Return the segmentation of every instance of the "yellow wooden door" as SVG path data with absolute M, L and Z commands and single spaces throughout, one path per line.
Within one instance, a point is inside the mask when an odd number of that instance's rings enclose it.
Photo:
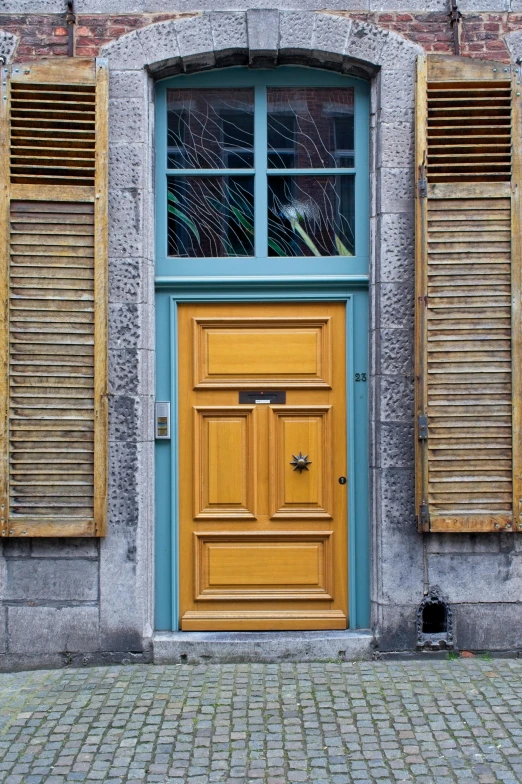
M 184 304 L 179 307 L 180 597 L 181 629 L 188 630 L 344 629 L 347 625 L 347 501 L 346 426 L 345 305 L 341 303 L 276 303 L 206 304 Z

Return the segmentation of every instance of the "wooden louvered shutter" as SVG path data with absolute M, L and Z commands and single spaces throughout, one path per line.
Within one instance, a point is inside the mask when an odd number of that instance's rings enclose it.
M 2 246 L 0 341 L 3 362 L 0 374 L 0 438 L 2 458 L 0 497 L 1 536 L 99 536 L 105 534 L 107 483 L 107 62 L 58 58 L 54 61 L 14 65 L 3 70 L 0 116 L 0 164 L 1 168 L 0 239 Z
M 416 212 L 416 502 L 420 531 L 456 532 L 522 531 L 520 428 L 520 295 L 519 112 L 520 76 L 505 64 L 451 57 L 429 56 L 419 58 L 417 76 L 417 103 L 416 162 L 418 181 Z

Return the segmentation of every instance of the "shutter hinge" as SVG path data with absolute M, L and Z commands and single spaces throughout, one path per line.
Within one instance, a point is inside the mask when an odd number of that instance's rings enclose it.
M 424 503 L 419 505 L 419 526 L 421 530 L 425 531 L 429 530 L 430 519 L 429 510 L 428 504 Z
M 428 439 L 428 419 L 427 415 L 418 415 L 418 439 L 423 441 Z

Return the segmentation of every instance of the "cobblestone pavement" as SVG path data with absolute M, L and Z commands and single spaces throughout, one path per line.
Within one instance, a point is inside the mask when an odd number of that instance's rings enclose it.
M 476 658 L 471 660 L 266 665 L 158 666 L 120 666 L 0 675 L 0 781 L 10 784 L 61 784 L 67 782 L 202 784 L 221 782 L 228 784 L 288 784 L 293 781 L 314 784 L 345 784 L 349 782 L 423 782 L 427 784 L 522 782 L 522 660 L 489 660 Z

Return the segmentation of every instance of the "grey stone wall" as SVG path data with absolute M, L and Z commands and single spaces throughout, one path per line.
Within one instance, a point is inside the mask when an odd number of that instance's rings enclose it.
M 17 37 L 4 31 L 0 31 L 0 64 L 10 62 L 15 50 L 17 42 Z
M 370 405 L 371 445 L 372 624 L 381 650 L 412 650 L 415 644 L 415 613 L 426 589 L 437 585 L 454 608 L 457 646 L 465 648 L 514 649 L 522 647 L 520 616 L 522 553 L 517 538 L 506 535 L 419 535 L 415 528 L 413 494 L 413 207 L 414 203 L 413 134 L 414 66 L 419 47 L 393 33 L 359 21 L 307 11 L 253 9 L 243 11 L 213 11 L 188 19 L 158 23 L 129 34 L 104 47 L 110 71 L 110 318 L 109 323 L 110 467 L 108 536 L 101 541 L 55 540 L 6 541 L 0 561 L 0 666 L 45 665 L 110 658 L 148 657 L 153 633 L 153 456 L 152 409 L 154 397 L 154 193 L 152 177 L 154 77 L 233 64 L 261 67 L 293 62 L 364 76 L 372 82 L 371 147 L 371 400 Z M 512 36 L 513 52 L 518 46 L 519 33 Z
M 75 12 L 81 14 L 116 14 L 150 12 L 230 11 L 267 8 L 267 0 L 75 0 Z M 278 4 L 279 10 L 305 11 L 362 11 L 381 12 L 394 11 L 415 12 L 446 11 L 448 7 L 446 0 L 281 0 Z M 0 12 L 9 13 L 64 13 L 64 5 L 62 0 L 0 0 Z M 520 12 L 522 8 L 522 0 L 460 0 L 459 7 L 462 13 L 483 12 Z
M 110 73 L 109 223 L 109 477 L 108 534 L 103 540 L 45 539 L 4 541 L 0 563 L 0 669 L 29 666 L 55 666 L 73 661 L 81 663 L 150 659 L 153 609 L 153 494 L 154 304 L 153 215 L 144 208 L 152 203 L 153 118 L 151 84 L 143 66 L 139 72 Z M 0 36 L 0 45 L 14 49 L 13 36 Z

